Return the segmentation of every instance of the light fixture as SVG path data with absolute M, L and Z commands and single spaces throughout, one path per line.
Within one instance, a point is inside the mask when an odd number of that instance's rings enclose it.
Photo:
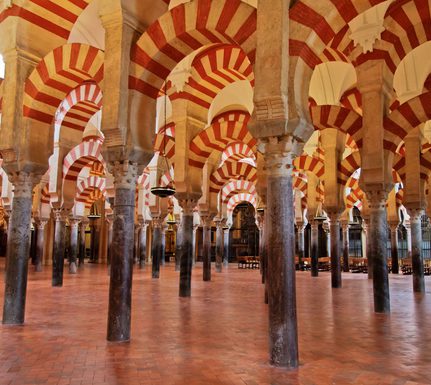
M 97 219 L 101 217 L 101 215 L 96 204 L 97 203 L 93 203 L 90 209 L 90 212 L 88 216 L 87 215 L 88 219 Z
M 165 163 L 167 172 L 170 172 L 170 169 L 168 157 L 166 155 L 166 140 L 167 118 L 167 79 L 165 80 L 164 91 L 165 96 L 164 101 L 164 116 L 165 124 L 164 126 L 165 130 L 162 141 L 162 146 L 159 152 L 159 158 L 163 158 L 160 160 Z M 165 198 L 174 195 L 176 191 L 172 181 L 166 186 L 162 186 L 161 184 L 158 186 L 152 187 L 150 191 L 154 195 L 160 198 Z M 164 175 L 163 173 L 160 175 Z
M 258 207 L 256 211 L 258 212 L 256 213 L 263 214 L 265 210 L 264 209 L 263 207 Z

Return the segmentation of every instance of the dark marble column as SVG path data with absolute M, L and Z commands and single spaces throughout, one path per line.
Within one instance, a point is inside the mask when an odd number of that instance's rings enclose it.
M 30 240 L 32 197 L 32 190 L 37 180 L 36 176 L 30 173 L 22 172 L 18 172 L 8 176 L 14 188 L 13 207 L 9 220 L 7 246 L 6 268 L 3 315 L 2 324 L 20 325 L 24 323 L 28 267 L 28 259 L 30 247 Z
M 108 234 L 107 235 L 107 260 L 108 268 L 111 264 L 111 251 L 113 236 L 113 224 L 112 215 L 108 215 L 110 216 L 104 219 L 106 220 Z
M 162 250 L 162 219 L 155 217 L 152 222 L 153 226 L 152 247 L 152 278 L 159 278 L 160 274 L 160 262 Z
M 317 277 L 319 273 L 318 270 L 318 264 L 319 246 L 318 248 L 319 242 L 319 229 L 318 222 L 312 219 L 311 224 L 311 276 L 313 277 Z
M 142 227 L 138 224 L 135 224 L 134 229 L 134 241 L 133 254 L 133 258 L 134 264 L 138 264 L 140 260 L 139 253 L 139 239 L 140 227 Z
M 139 265 L 141 269 L 145 267 L 145 265 L 147 254 L 147 233 L 148 223 L 147 221 L 143 221 L 139 224 L 141 225 L 139 236 Z
M 368 279 L 373 279 L 373 256 L 371 250 L 370 229 L 370 218 L 368 217 L 363 219 L 363 229 L 365 234 L 366 244 L 366 253 L 367 261 Z
M 76 274 L 77 272 L 78 245 L 78 229 L 79 219 L 75 218 L 71 218 L 70 220 L 69 218 L 70 230 L 70 242 L 69 265 L 69 273 L 72 274 Z
M 203 281 L 211 281 L 211 223 L 212 221 L 210 217 L 202 217 L 203 227 Z
M 166 264 L 166 236 L 167 226 L 164 224 L 163 223 L 161 230 L 161 241 L 160 260 L 160 265 L 165 266 Z
M 116 162 L 111 166 L 111 172 L 114 178 L 114 189 L 115 193 L 113 223 L 113 237 L 111 247 L 111 262 L 109 296 L 107 339 L 114 342 L 128 341 L 130 338 L 131 314 L 132 286 L 133 264 L 133 241 L 136 182 L 138 174 L 138 165 L 127 162 L 122 163 Z
M 299 270 L 303 270 L 303 263 L 305 244 L 304 239 L 304 235 L 305 227 L 303 222 L 297 222 L 297 232 L 298 242 L 297 240 L 298 248 L 297 254 L 298 258 L 298 262 Z
M 99 255 L 100 230 L 99 219 L 92 219 L 90 223 L 93 222 L 90 226 L 91 230 L 91 249 L 90 262 L 93 263 L 98 263 Z
M 181 231 L 181 245 L 179 249 L 180 255 L 180 271 L 179 294 L 180 297 L 191 297 L 191 283 L 193 259 L 193 236 L 194 232 L 193 219 L 193 211 L 198 201 L 194 199 L 183 199 L 179 201 L 180 205 L 183 209 L 183 213 L 180 226 L 181 226 L 180 233 Z
M 223 229 L 224 235 L 224 243 L 223 260 L 223 264 L 225 268 L 229 266 L 229 262 L 230 242 L 230 229 L 231 228 L 227 227 Z
M 37 228 L 37 231 L 36 252 L 35 271 L 37 272 L 41 272 L 42 270 L 42 263 L 44 252 L 44 236 L 45 228 L 47 221 L 45 220 L 38 220 L 36 224 Z
M 194 225 L 193 227 L 193 231 L 192 250 L 192 264 L 193 266 L 196 264 L 197 254 L 197 231 L 199 227 L 200 226 Z
M 181 220 L 177 222 L 176 227 L 176 238 L 175 259 L 175 271 L 180 271 L 181 262 L 182 248 L 183 227 L 181 224 Z
M 330 212 L 328 209 L 328 213 L 330 221 L 330 239 L 331 249 L 330 253 L 331 267 L 331 282 L 332 288 L 341 288 L 342 286 L 341 264 L 340 251 L 340 214 L 337 212 Z
M 269 351 L 271 365 L 294 368 L 298 367 L 298 341 L 296 307 L 295 254 L 294 209 L 292 179 L 292 159 L 289 153 L 291 142 L 274 138 L 266 146 L 265 163 L 268 178 L 267 185 L 267 208 L 266 212 L 267 232 L 268 272 L 267 277 L 269 325 Z
M 408 208 L 408 213 L 410 216 L 411 238 L 412 250 L 412 257 L 413 283 L 413 291 L 416 293 L 425 293 L 424 266 L 422 254 L 422 233 L 421 220 L 423 213 L 423 209 L 412 209 Z
M 85 238 L 85 231 L 89 221 L 85 218 L 81 220 L 79 231 L 80 229 L 79 249 L 79 267 L 83 267 L 84 265 L 86 251 Z
M 374 309 L 377 313 L 390 313 L 390 298 L 387 259 L 387 252 L 386 248 L 387 238 L 387 220 L 386 205 L 387 193 L 383 191 L 378 190 L 376 191 L 370 191 L 366 192 L 369 205 L 370 215 L 368 233 L 368 241 L 370 245 L 370 255 L 372 259 L 373 279 Z
M 223 260 L 224 237 L 223 230 L 224 221 L 220 220 L 216 222 L 216 257 L 215 270 L 218 274 L 222 272 Z
M 264 260 L 264 253 L 265 255 L 264 249 L 265 245 L 264 244 L 264 210 L 262 207 L 257 210 L 256 216 L 259 233 L 259 253 L 260 269 L 262 284 L 264 284 L 266 276 Z
M 399 265 L 398 244 L 398 227 L 399 223 L 397 222 L 392 222 L 391 224 L 390 222 L 391 236 L 391 270 L 392 274 L 399 274 Z
M 349 262 L 349 225 L 347 221 L 344 221 L 342 224 L 343 244 L 343 270 L 344 272 L 348 272 L 350 271 Z
M 60 208 L 61 209 L 54 209 L 55 223 L 54 243 L 53 247 L 52 264 L 52 287 L 62 287 L 63 283 L 63 272 L 64 268 L 66 227 L 66 222 L 68 215 L 68 211 Z

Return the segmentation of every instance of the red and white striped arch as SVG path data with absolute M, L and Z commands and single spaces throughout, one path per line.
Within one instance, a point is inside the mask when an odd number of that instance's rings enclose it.
M 306 178 L 304 178 L 298 175 L 294 175 L 293 180 L 293 189 L 295 189 L 301 191 L 304 195 L 305 197 L 307 194 L 307 182 Z
M 244 180 L 232 180 L 225 185 L 222 189 L 222 202 L 227 203 L 230 198 L 234 195 L 241 192 L 246 192 L 251 194 L 257 196 L 256 187 L 254 183 Z
M 102 108 L 102 92 L 98 84 L 94 82 L 86 82 L 71 91 L 59 106 L 56 116 L 56 130 L 54 138 L 54 141 L 57 141 L 59 137 L 59 131 L 62 126 L 80 131 L 84 131 L 85 127 L 92 116 Z
M 93 200 L 97 195 L 93 194 L 94 190 L 99 190 L 104 198 L 107 198 L 106 187 L 106 179 L 95 176 L 91 176 L 84 179 L 79 182 L 77 186 L 76 192 L 76 196 L 75 201 L 86 203 L 93 202 L 98 199 Z
M 170 97 L 172 101 L 179 98 L 191 101 L 194 105 L 195 109 L 202 109 L 202 115 L 205 116 L 213 101 L 220 91 L 230 84 L 247 79 L 254 88 L 254 75 L 252 65 L 249 58 L 240 47 L 231 44 L 227 45 L 219 45 L 213 46 L 201 52 L 194 58 L 191 68 L 191 75 L 182 92 L 174 92 Z
M 355 87 L 348 90 L 344 93 L 340 99 L 340 102 L 343 107 L 350 109 L 362 116 L 362 96 L 358 88 L 356 87 Z
M 92 139 L 83 142 L 74 148 L 68 153 L 64 159 L 63 164 L 63 179 L 65 180 L 76 181 L 79 174 L 84 167 L 90 167 L 93 162 L 99 162 L 103 167 L 106 171 L 106 166 L 105 162 L 101 153 L 102 147 L 102 141 L 99 139 Z
M 23 102 L 24 116 L 46 124 L 52 124 L 56 110 L 71 91 L 84 82 L 92 80 L 99 84 L 103 78 L 104 54 L 101 50 L 84 44 L 72 43 L 57 48 L 47 55 L 38 65 L 33 71 L 25 83 L 25 90 Z
M 384 122 L 385 133 L 384 140 L 384 148 L 389 151 L 395 153 L 400 143 L 412 129 L 431 119 L 431 92 L 426 93 L 418 96 L 406 102 L 401 105 L 391 113 L 385 117 Z
M 248 193 L 242 193 L 234 195 L 230 198 L 227 204 L 227 212 L 228 216 L 232 216 L 231 215 L 236 206 L 241 203 L 244 202 L 250 203 L 256 210 L 257 204 L 257 200 L 255 195 Z
M 223 163 L 229 159 L 232 160 L 251 159 L 256 160 L 256 156 L 253 150 L 247 145 L 244 143 L 238 142 L 230 144 L 226 147 L 222 154 L 221 162 Z
M 338 183 L 344 186 L 355 171 L 361 167 L 361 156 L 359 151 L 357 151 L 352 153 L 344 159 L 338 164 Z
M 140 38 L 132 51 L 132 59 L 131 74 L 129 80 L 129 87 L 155 99 L 165 80 L 176 65 L 184 58 L 196 50 L 208 45 L 222 43 L 240 46 L 249 57 L 254 57 L 256 21 L 256 9 L 241 1 L 223 0 L 196 0 L 179 5 L 166 13 L 153 23 Z
M 218 116 L 208 128 L 202 131 L 194 138 L 190 144 L 190 152 L 189 165 L 199 168 L 202 168 L 207 160 L 213 152 L 218 152 L 221 154 L 233 143 L 241 142 L 248 146 L 254 153 L 256 150 L 256 140 L 251 134 L 247 127 L 250 117 L 249 113 L 241 112 L 229 112 L 222 115 Z
M 257 177 L 257 173 L 256 168 L 248 164 L 239 162 L 228 162 L 230 161 L 224 163 L 221 167 L 214 171 L 210 177 L 210 184 L 209 189 L 210 193 L 218 193 L 227 182 L 231 179 L 239 179 L 246 180 L 252 183 L 256 183 Z
M 321 105 L 319 106 L 311 107 L 310 111 L 311 115 L 312 121 L 316 129 L 321 130 L 328 128 L 336 128 L 351 136 L 356 143 L 356 144 L 360 149 L 362 146 L 362 134 L 361 130 L 362 126 L 362 117 L 356 112 L 350 109 L 334 105 Z
M 325 171 L 324 164 L 320 159 L 306 155 L 301 155 L 294 160 L 295 171 L 300 172 L 304 172 L 308 171 L 313 173 L 316 177 L 321 178 L 324 174 Z

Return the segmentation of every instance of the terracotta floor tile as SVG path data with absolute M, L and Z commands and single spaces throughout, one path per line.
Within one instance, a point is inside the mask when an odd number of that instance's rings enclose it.
M 25 327 L 0 326 L 0 385 L 50 384 L 61 385 L 234 385 L 348 385 L 353 384 L 374 385 L 414 385 L 431 384 L 431 279 L 426 277 L 427 295 L 423 297 L 413 296 L 411 276 L 390 276 L 392 312 L 390 316 L 374 315 L 372 304 L 372 285 L 365 275 L 343 274 L 343 289 L 330 290 L 330 276 L 327 272 L 313 279 L 305 271 L 297 274 L 297 291 L 300 356 L 300 369 L 293 371 L 272 368 L 267 361 L 267 309 L 263 302 L 264 291 L 258 271 L 237 269 L 233 264 L 221 274 L 213 273 L 213 282 L 202 283 L 202 268 L 198 265 L 193 271 L 193 296 L 189 299 L 178 299 L 178 273 L 169 265 L 161 269 L 161 280 L 152 280 L 150 269 L 134 271 L 132 321 L 132 342 L 124 344 L 113 344 L 106 341 L 106 327 L 109 278 L 103 265 L 88 265 L 76 275 L 65 274 L 63 288 L 52 288 L 50 269 L 36 275 L 30 267 L 29 276 Z M 0 264 L 0 305 L 4 303 L 4 260 Z

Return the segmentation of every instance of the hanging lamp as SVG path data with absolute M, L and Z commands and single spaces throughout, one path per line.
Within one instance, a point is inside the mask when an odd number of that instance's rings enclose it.
M 101 217 L 101 215 L 95 202 L 91 206 L 89 215 L 88 216 L 87 215 L 88 219 L 97 219 Z
M 162 147 L 159 153 L 159 158 L 163 158 L 161 160 L 166 166 L 166 170 L 169 171 L 170 169 L 168 157 L 166 155 L 166 139 L 167 117 L 167 80 L 165 81 L 164 90 L 165 97 L 164 102 L 164 122 L 165 132 L 163 136 L 162 143 Z M 160 198 L 165 198 L 174 195 L 176 191 L 174 186 L 171 181 L 167 186 L 162 186 L 161 183 L 157 186 L 151 188 L 151 193 L 156 196 Z M 160 183 L 161 177 L 159 181 Z

